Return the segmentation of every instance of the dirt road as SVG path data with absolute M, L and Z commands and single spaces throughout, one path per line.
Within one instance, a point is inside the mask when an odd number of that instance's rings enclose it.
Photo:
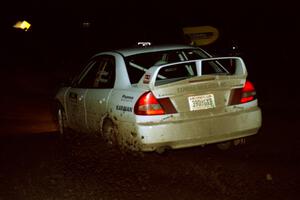
M 47 104 L 39 103 L 34 104 L 30 101 L 21 105 L 24 115 L 15 111 L 21 108 L 14 107 L 14 113 L 19 113 L 19 119 L 5 117 L 6 123 L 2 127 L 0 142 L 0 199 L 44 200 L 57 199 L 98 199 L 179 199 L 216 199 L 235 199 L 239 200 L 244 199 L 278 199 L 278 200 L 299 198 L 300 180 L 299 170 L 300 138 L 298 131 L 294 128 L 300 123 L 297 117 L 284 118 L 280 115 L 265 111 L 263 126 L 260 132 L 249 145 L 239 148 L 234 148 L 228 151 L 221 151 L 212 146 L 201 147 L 170 151 L 161 155 L 150 153 L 135 155 L 122 153 L 105 144 L 101 139 L 93 137 L 81 137 L 65 142 L 60 139 L 51 120 Z

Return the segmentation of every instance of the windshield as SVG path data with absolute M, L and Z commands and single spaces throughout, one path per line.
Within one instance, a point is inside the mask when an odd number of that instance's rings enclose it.
M 183 61 L 201 59 L 210 57 L 205 52 L 200 49 L 180 49 L 178 50 L 162 51 L 156 52 L 136 54 L 125 58 L 127 70 L 128 72 L 129 78 L 132 84 L 137 83 L 138 83 L 141 78 L 148 69 L 153 66 L 161 65 L 169 63 L 179 62 Z M 193 67 L 188 67 L 187 70 L 188 76 L 193 76 L 194 74 L 193 70 L 194 71 Z M 172 73 L 170 68 L 167 73 L 174 74 L 170 76 L 175 76 L 174 73 L 178 74 L 176 69 Z

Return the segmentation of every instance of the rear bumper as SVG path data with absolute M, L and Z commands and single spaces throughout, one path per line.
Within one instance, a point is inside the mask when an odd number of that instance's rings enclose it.
M 136 130 L 141 139 L 141 151 L 152 151 L 164 147 L 175 149 L 221 142 L 250 136 L 256 134 L 261 126 L 262 119 L 260 108 L 256 107 L 254 108 L 248 109 L 241 112 L 237 112 L 218 116 L 212 116 L 208 118 L 202 118 L 191 120 L 165 123 L 137 124 Z

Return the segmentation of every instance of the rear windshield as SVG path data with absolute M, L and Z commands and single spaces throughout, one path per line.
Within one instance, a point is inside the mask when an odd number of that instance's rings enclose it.
M 154 66 L 183 61 L 201 59 L 210 57 L 204 52 L 200 49 L 182 49 L 184 50 L 179 50 L 163 51 L 147 53 L 138 54 L 126 57 L 125 60 L 129 78 L 132 84 L 138 83 L 141 78 L 144 74 L 146 70 L 153 66 Z M 178 76 L 184 76 L 182 77 L 192 76 L 196 75 L 194 66 L 190 66 L 185 68 L 174 67 L 173 69 L 166 69 L 163 77 L 167 77 L 178 78 Z
M 155 85 L 160 85 L 169 83 L 177 81 L 184 79 L 191 78 L 195 76 L 204 75 L 228 75 L 233 74 L 227 69 L 228 65 L 223 65 L 229 63 L 230 60 L 204 60 L 206 61 L 202 61 L 202 65 L 201 70 L 199 67 L 199 72 L 196 65 L 196 61 L 190 61 L 182 63 L 176 63 L 165 66 L 161 68 L 158 72 L 158 74 L 156 80 Z

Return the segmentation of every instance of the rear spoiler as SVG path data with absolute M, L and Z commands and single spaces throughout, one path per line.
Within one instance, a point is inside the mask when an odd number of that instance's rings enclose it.
M 232 74 L 234 75 L 247 77 L 247 70 L 244 61 L 239 57 L 216 57 L 214 58 L 209 58 L 193 60 L 177 62 L 155 66 L 152 67 L 147 70 L 141 79 L 138 84 L 139 86 L 144 88 L 145 87 L 150 89 L 154 89 L 156 78 L 162 76 L 157 73 L 163 68 L 168 67 L 176 65 L 183 64 L 195 63 L 196 65 L 197 72 L 197 76 L 202 76 L 202 69 L 203 63 L 211 61 L 215 61 L 219 64 L 220 61 L 229 60 L 234 63 L 235 68 L 235 72 Z

